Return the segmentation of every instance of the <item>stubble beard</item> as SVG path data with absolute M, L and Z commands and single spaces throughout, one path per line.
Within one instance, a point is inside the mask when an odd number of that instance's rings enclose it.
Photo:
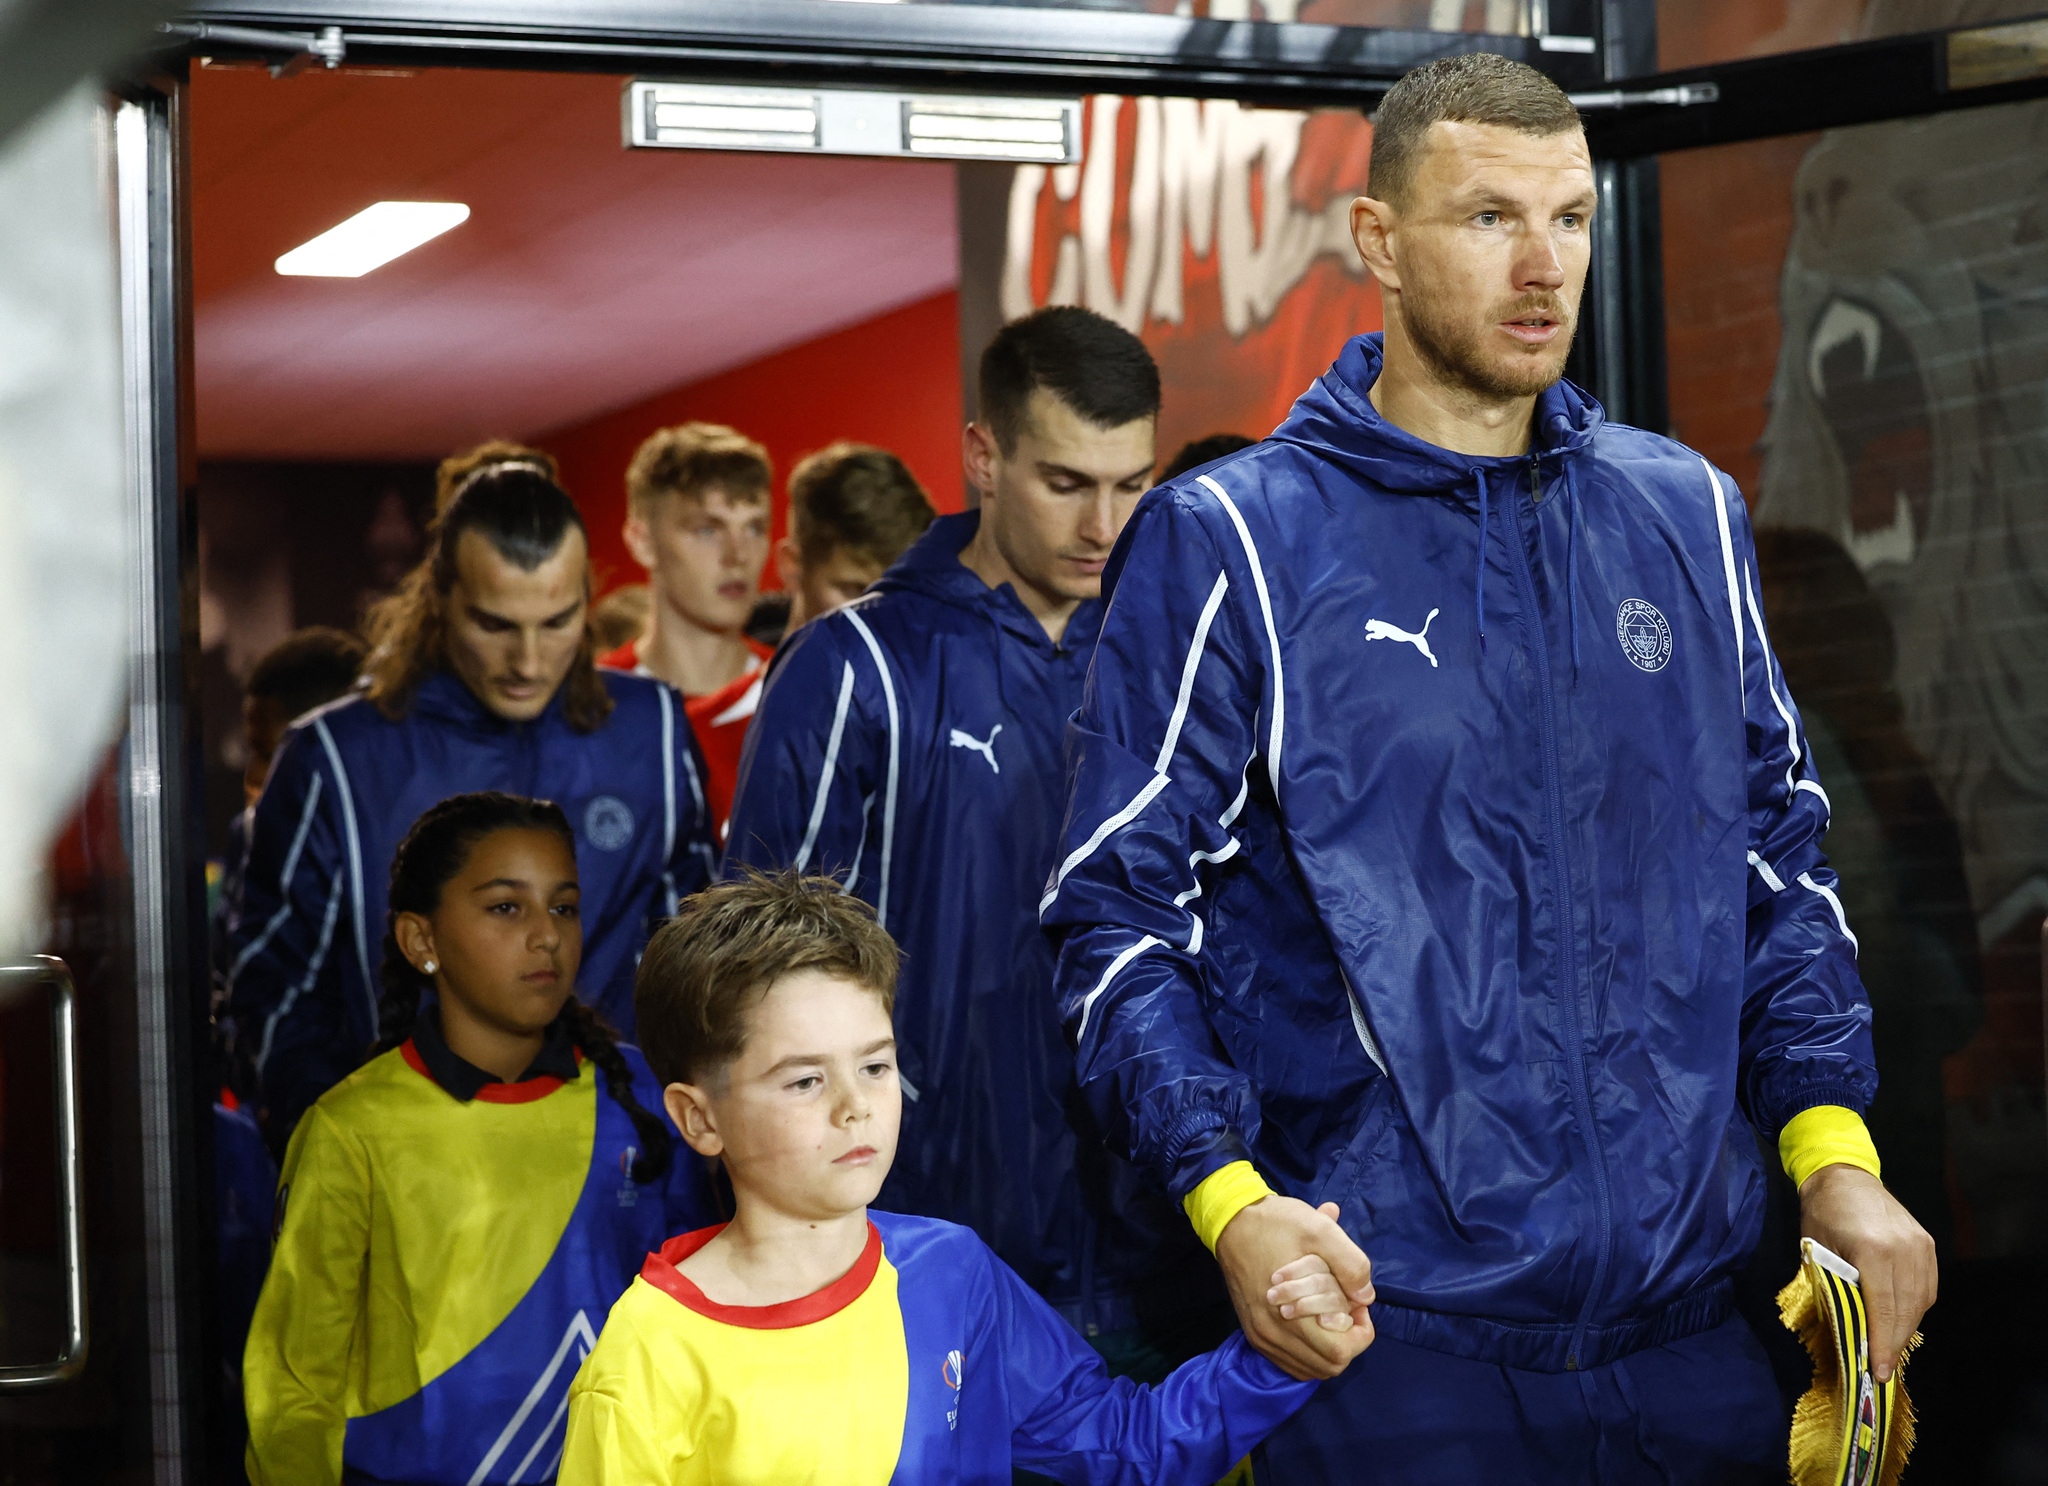
M 1479 323 L 1462 316 L 1449 296 L 1411 287 L 1402 297 L 1403 323 L 1418 354 L 1438 380 L 1487 403 L 1538 395 L 1561 379 L 1576 329 L 1576 319 L 1557 295 L 1526 295 L 1508 309 Z M 1490 358 L 1484 352 L 1485 339 L 1496 324 L 1542 312 L 1565 327 L 1562 334 L 1539 354 L 1516 355 L 1510 359 Z

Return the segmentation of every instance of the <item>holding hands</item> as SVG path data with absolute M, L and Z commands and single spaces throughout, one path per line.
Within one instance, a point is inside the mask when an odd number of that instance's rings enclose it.
M 1313 1208 L 1300 1200 L 1274 1194 L 1243 1208 L 1218 1235 L 1215 1252 L 1238 1316 L 1250 1344 L 1289 1375 L 1304 1381 L 1335 1377 L 1374 1340 L 1369 1308 L 1374 1299 L 1370 1261 L 1338 1224 L 1339 1208 L 1334 1202 Z

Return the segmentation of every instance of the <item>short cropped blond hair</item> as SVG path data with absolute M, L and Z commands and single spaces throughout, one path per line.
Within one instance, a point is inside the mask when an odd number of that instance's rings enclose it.
M 641 443 L 628 468 L 626 479 L 629 512 L 644 516 L 654 501 L 674 493 L 700 499 L 705 490 L 717 486 L 735 503 L 750 505 L 767 501 L 772 483 L 772 467 L 765 447 L 728 426 L 693 421 L 657 431 Z

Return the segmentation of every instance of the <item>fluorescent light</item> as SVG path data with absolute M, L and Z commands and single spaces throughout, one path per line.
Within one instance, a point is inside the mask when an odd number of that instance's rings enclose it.
M 906 105 L 904 124 L 904 148 L 912 154 L 1062 163 L 1069 159 L 1072 135 L 1078 133 L 1078 121 L 1062 103 L 1016 100 L 942 99 L 924 98 Z
M 385 201 L 374 204 L 275 260 L 277 273 L 290 276 L 358 277 L 416 248 L 464 222 L 471 214 L 468 206 L 460 203 Z
M 675 129 L 709 131 L 732 131 L 799 135 L 808 142 L 816 133 L 817 117 L 813 109 L 805 107 L 768 108 L 753 106 L 727 106 L 698 103 L 657 103 L 653 110 L 655 126 L 664 131 Z
M 910 140 L 910 153 L 949 157 L 961 156 L 1002 160 L 1041 161 L 1051 163 L 1066 163 L 1065 145 L 1016 143 L 954 138 L 919 138 Z
M 945 115 L 912 114 L 907 121 L 907 132 L 912 139 L 935 138 L 999 142 L 1053 144 L 1064 148 L 1065 132 L 1063 122 L 1057 119 L 1050 120 L 973 118 Z
M 629 82 L 624 99 L 626 144 L 633 147 L 800 151 L 829 155 L 893 156 L 1073 163 L 1079 159 L 1080 109 L 1079 100 L 943 95 L 916 96 L 860 89 L 745 87 L 638 79 Z

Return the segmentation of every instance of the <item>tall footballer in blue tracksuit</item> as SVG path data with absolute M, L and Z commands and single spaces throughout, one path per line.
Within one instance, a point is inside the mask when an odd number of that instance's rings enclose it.
M 968 474 L 985 495 L 982 510 L 939 519 L 863 598 L 797 631 L 777 660 L 746 744 L 726 863 L 833 874 L 869 902 L 906 954 L 896 1015 L 906 1107 L 900 1150 L 881 1204 L 967 1225 L 1117 1365 L 1156 1378 L 1175 1360 L 1215 1341 L 1230 1318 L 1212 1268 L 1173 1206 L 1107 1153 L 1078 1099 L 1052 993 L 1053 954 L 1036 925 L 1036 905 L 1056 844 L 1064 796 L 1063 732 L 1080 696 L 1101 620 L 1100 574 L 1118 530 L 1152 477 L 1158 372 L 1137 338 L 1090 311 L 1063 307 L 1006 326 L 983 355 L 980 420 L 966 430 Z
M 1803 1229 L 1862 1267 L 1883 1371 L 1934 1295 L 1933 1245 L 1882 1186 L 1862 1117 L 1877 1084 L 1856 946 L 1820 847 L 1830 809 L 1764 628 L 1747 511 L 1730 478 L 1672 439 L 1615 424 L 1560 375 L 1586 270 L 1594 178 L 1575 110 L 1548 79 L 1495 56 L 1434 62 L 1398 83 L 1377 113 L 1369 198 L 1353 205 L 1354 236 L 1386 302 L 1386 334 L 1355 338 L 1266 442 L 1154 490 L 1127 526 L 1107 580 L 1111 602 L 1073 738 L 1071 814 L 1044 907 L 1081 1081 L 1111 1141 L 1183 1199 L 1215 1249 L 1249 1332 L 1277 1356 L 1302 1340 L 1257 1315 L 1270 1253 L 1300 1252 L 1323 1199 L 1344 1214 L 1312 1247 L 1348 1275 L 1370 1251 L 1377 1341 L 1265 1446 L 1262 1482 L 1715 1482 L 1784 1479 L 1786 1424 L 1761 1349 L 1731 1308 L 1731 1278 L 1758 1241 L 1765 1191 L 1757 1135 L 1770 1139 L 1800 1189 Z
M 378 1035 L 376 950 L 387 907 L 387 881 L 396 845 L 425 809 L 452 794 L 491 789 L 558 802 L 575 829 L 585 925 L 580 993 L 630 1038 L 633 971 L 652 924 L 709 879 L 714 856 L 698 753 L 677 694 L 658 681 L 595 669 L 587 626 L 589 567 L 585 527 L 571 498 L 534 464 L 492 463 L 470 474 L 433 523 L 423 561 L 371 618 L 373 647 L 360 694 L 307 715 L 288 732 L 255 810 L 241 900 L 228 934 L 233 1012 L 258 1063 L 271 1138 L 280 1142 L 306 1107 L 356 1067 Z

